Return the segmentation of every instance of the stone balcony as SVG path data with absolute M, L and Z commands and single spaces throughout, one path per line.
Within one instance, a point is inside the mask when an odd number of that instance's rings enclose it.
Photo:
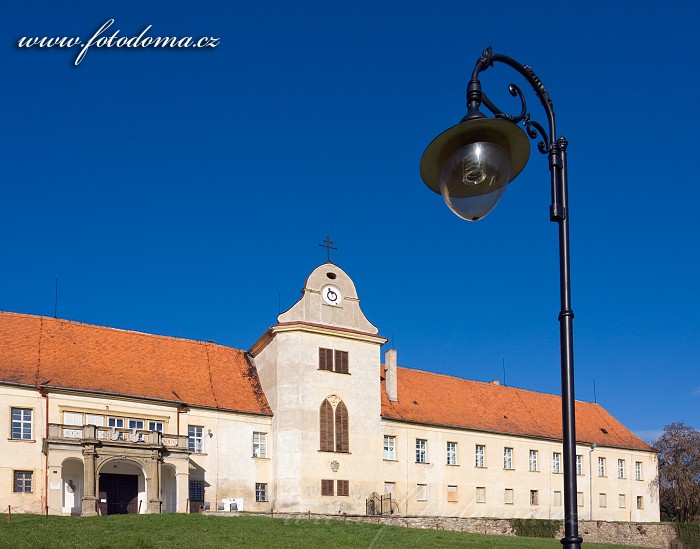
M 171 451 L 188 452 L 188 437 L 184 435 L 167 434 L 158 431 L 138 430 L 122 428 L 115 428 L 90 425 L 68 425 L 49 423 L 47 442 L 51 444 L 69 444 L 100 443 L 104 445 L 121 445 L 132 448 L 136 446 L 151 447 L 159 447 Z

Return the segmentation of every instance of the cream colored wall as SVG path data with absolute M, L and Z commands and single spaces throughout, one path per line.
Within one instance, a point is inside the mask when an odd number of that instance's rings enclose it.
M 563 493 L 563 463 L 560 474 L 552 473 L 552 456 L 554 452 L 562 452 L 561 443 L 542 440 L 403 423 L 395 421 L 382 420 L 382 435 L 396 436 L 396 461 L 382 460 L 382 481 L 377 487 L 378 492 L 383 493 L 384 482 L 396 482 L 395 498 L 398 502 L 400 514 L 447 516 L 541 518 L 563 519 L 563 505 L 554 505 L 553 494 L 557 490 Z M 577 453 L 583 456 L 583 474 L 577 476 L 578 491 L 583 493 L 584 506 L 578 508 L 580 519 L 616 521 L 659 521 L 658 499 L 649 482 L 656 477 L 656 457 L 653 453 L 600 447 L 593 450 L 593 478 L 590 473 L 591 446 L 578 446 Z M 428 463 L 415 463 L 416 438 L 428 440 Z M 458 443 L 457 466 L 446 465 L 447 441 Z M 513 448 L 513 470 L 503 469 L 503 455 L 505 447 Z M 608 468 L 606 478 L 597 477 L 597 456 L 606 457 Z M 475 466 L 476 445 L 485 445 L 485 468 Z M 644 462 L 644 481 L 634 481 L 634 461 Z M 428 501 L 418 501 L 416 495 L 417 484 L 428 484 Z M 538 451 L 538 471 L 529 471 L 529 450 Z M 447 502 L 447 485 L 458 486 L 458 502 Z M 617 479 L 617 459 L 626 459 L 626 479 Z M 476 503 L 476 487 L 485 487 L 486 503 Z M 514 504 L 505 504 L 505 489 L 513 489 Z M 538 505 L 530 505 L 530 490 L 538 490 Z M 607 494 L 607 506 L 600 509 L 598 496 L 601 492 Z M 636 498 L 639 494 L 644 497 L 644 509 L 636 510 Z M 618 497 L 622 493 L 626 494 L 626 508 L 619 508 Z

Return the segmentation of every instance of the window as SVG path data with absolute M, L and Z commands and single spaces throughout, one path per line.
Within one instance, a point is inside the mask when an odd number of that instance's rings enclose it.
M 103 415 L 87 414 L 86 413 L 86 417 L 85 421 L 86 425 L 105 426 L 105 418 Z
M 447 442 L 447 465 L 457 465 L 457 442 Z
M 538 505 L 538 490 L 530 490 L 530 505 Z
M 583 456 L 581 455 L 576 455 L 576 474 L 579 475 L 583 475 Z
M 74 412 L 63 412 L 63 421 L 64 425 L 81 426 L 83 425 L 83 414 Z
M 486 503 L 486 488 L 484 487 L 476 487 L 476 503 Z
M 554 452 L 552 456 L 552 472 L 555 474 L 559 474 L 561 471 L 561 453 L 555 452 Z
M 425 501 L 428 499 L 427 492 L 427 484 L 417 484 L 416 489 L 416 499 L 419 501 Z
M 112 417 L 108 417 L 108 426 L 112 428 L 124 428 L 124 419 L 122 418 Z
M 621 478 L 625 478 L 625 460 L 623 459 L 618 459 L 618 478 L 623 479 Z
M 427 463 L 427 440 L 423 439 L 416 439 L 416 463 Z
M 321 496 L 334 496 L 334 481 L 331 479 L 325 479 L 321 481 Z
M 582 492 L 577 492 L 577 506 L 580 507 L 584 507 L 584 496 Z
M 29 471 L 15 471 L 14 473 L 13 492 L 32 492 L 32 481 L 33 473 Z
M 203 427 L 199 426 L 194 426 L 190 425 L 188 428 L 188 448 L 190 452 L 199 453 L 203 453 Z
M 347 351 L 343 351 L 323 348 L 319 348 L 319 369 L 324 370 L 347 374 L 349 373 L 349 356 Z
M 334 411 L 333 406 L 329 400 L 325 399 L 320 408 L 320 451 L 349 453 L 349 421 L 347 408 L 342 401 L 338 401 Z
M 255 458 L 267 458 L 267 433 L 253 432 L 253 452 L 252 456 Z
M 11 439 L 28 440 L 32 440 L 32 409 L 16 408 L 12 408 L 11 411 L 12 424 L 11 431 Z
M 267 483 L 256 483 L 255 486 L 256 502 L 264 502 L 268 501 L 267 496 Z
M 640 510 L 644 508 L 643 503 L 643 496 L 637 496 L 636 501 L 636 506 L 638 510 Z
M 485 446 L 481 445 L 476 445 L 475 456 L 475 465 L 477 468 L 481 468 L 485 467 Z
M 514 502 L 514 490 L 512 489 L 505 489 L 504 496 L 504 503 L 507 504 L 513 504 Z
M 602 457 L 598 457 L 598 476 L 601 477 L 605 477 L 606 475 L 606 458 Z
M 144 420 L 129 419 L 128 424 L 129 429 L 143 430 L 144 428 Z
M 349 496 L 349 481 L 347 480 L 338 480 L 336 481 L 337 487 L 337 496 Z
M 448 485 L 447 488 L 447 501 L 450 502 L 458 502 L 458 487 L 455 485 Z
M 557 507 L 562 505 L 562 492 L 560 491 L 554 491 L 553 494 L 553 506 L 557 506 Z
M 619 498 L 618 500 L 619 504 L 619 508 L 625 508 L 626 506 L 626 495 L 624 494 L 619 494 Z
M 603 493 L 599 493 L 599 507 L 604 508 L 608 507 L 607 506 L 607 494 Z
M 635 461 L 635 476 L 636 480 L 642 480 L 642 462 L 637 461 L 636 463 Z
M 204 501 L 204 481 L 197 481 L 193 480 L 189 482 L 189 499 L 192 501 Z
M 148 424 L 148 430 L 151 431 L 163 432 L 164 430 L 164 426 L 163 422 L 159 421 L 149 421 Z
M 511 448 L 504 448 L 504 469 L 512 469 L 512 459 L 513 449 Z
M 395 482 L 385 482 L 384 485 L 384 491 L 385 495 L 393 495 L 395 492 Z
M 396 436 L 390 436 L 384 435 L 384 460 L 396 460 L 396 451 L 395 453 L 396 445 Z
M 538 451 L 536 450 L 530 450 L 529 453 L 529 470 L 533 472 L 539 471 L 538 470 Z

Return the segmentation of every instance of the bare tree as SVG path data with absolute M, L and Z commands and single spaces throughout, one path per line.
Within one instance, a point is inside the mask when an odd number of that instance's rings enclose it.
M 665 426 L 663 433 L 653 447 L 659 452 L 659 475 L 656 480 L 659 490 L 661 519 L 679 522 L 693 522 L 700 519 L 700 432 L 680 422 Z

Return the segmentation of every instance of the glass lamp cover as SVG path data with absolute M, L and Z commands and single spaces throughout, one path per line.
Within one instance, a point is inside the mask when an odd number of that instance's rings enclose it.
M 508 153 L 500 146 L 490 142 L 475 142 L 459 148 L 450 156 L 441 169 L 440 180 L 440 189 L 444 199 L 450 209 L 461 218 L 471 221 L 479 220 L 488 214 L 496 205 L 510 180 L 511 167 Z

